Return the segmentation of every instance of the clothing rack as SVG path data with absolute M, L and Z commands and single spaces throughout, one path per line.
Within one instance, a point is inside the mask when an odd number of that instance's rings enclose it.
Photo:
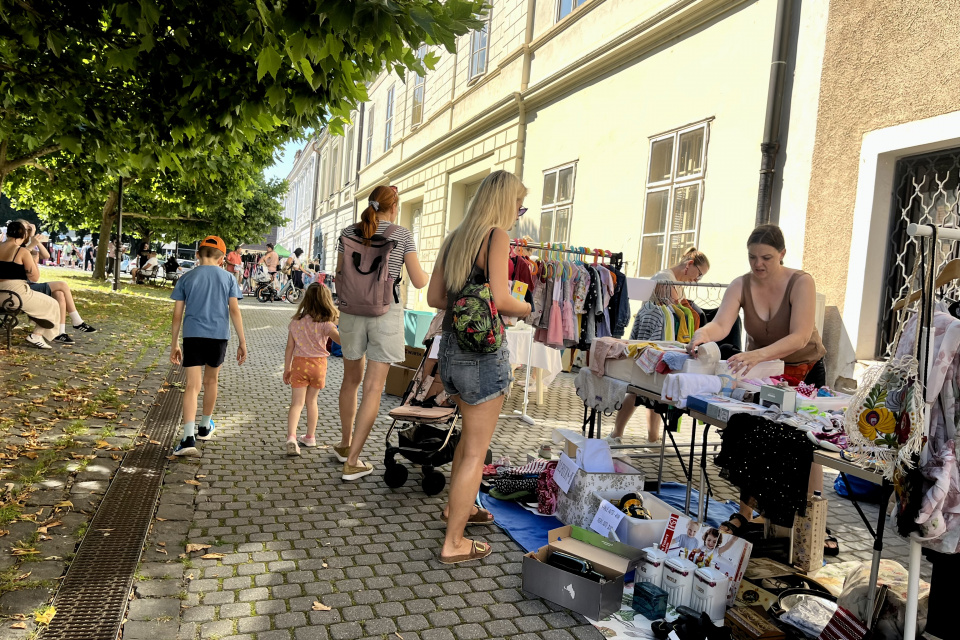
M 913 532 L 910 537 L 910 546 L 908 576 L 908 584 L 904 622 L 904 640 L 915 640 L 918 609 L 919 586 L 922 557 L 922 547 Z M 960 241 L 960 229 L 935 225 L 911 223 L 907 229 L 907 234 L 912 237 L 930 237 L 929 249 L 931 255 L 930 270 L 934 269 L 934 262 L 938 249 L 936 241 Z M 930 324 L 922 325 L 918 322 L 917 340 L 919 345 L 927 345 L 927 348 L 920 348 L 918 355 L 920 376 L 923 382 L 924 398 L 926 398 L 926 380 L 933 354 L 934 340 L 929 340 L 933 327 L 933 313 L 926 314 Z M 934 278 L 925 278 L 923 285 L 924 293 L 921 300 L 932 307 L 932 302 L 935 291 L 928 289 L 928 285 L 934 286 Z M 925 413 L 924 428 L 925 434 L 929 432 L 931 413 L 928 402 L 928 409 Z M 924 251 L 922 240 L 918 250 Z
M 510 242 L 512 247 L 524 249 L 533 249 L 542 251 L 547 253 L 547 259 L 550 259 L 551 254 L 567 254 L 587 256 L 592 256 L 595 260 L 609 259 L 611 264 L 615 266 L 619 266 L 623 264 L 623 253 L 600 249 L 592 249 L 585 247 L 569 247 L 564 243 L 532 243 L 521 240 L 515 239 Z

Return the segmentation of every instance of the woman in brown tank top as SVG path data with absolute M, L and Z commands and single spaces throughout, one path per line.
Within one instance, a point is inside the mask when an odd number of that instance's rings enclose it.
M 763 225 L 752 231 L 747 244 L 751 271 L 733 281 L 728 288 L 714 320 L 695 332 L 691 340 L 690 347 L 720 339 L 728 334 L 742 309 L 747 337 L 746 351 L 727 359 L 732 370 L 745 375 L 758 363 L 779 359 L 786 363 L 786 373 L 820 386 L 826 383 L 822 360 L 825 350 L 815 325 L 816 290 L 813 278 L 805 272 L 782 266 L 785 246 L 781 229 L 773 225 Z
M 782 262 L 786 252 L 782 231 L 776 225 L 763 225 L 756 228 L 748 238 L 747 245 L 751 272 L 732 281 L 726 292 L 714 320 L 697 330 L 692 337 L 689 348 L 721 339 L 728 335 L 742 308 L 744 312 L 744 327 L 747 334 L 747 350 L 728 359 L 731 369 L 741 374 L 749 374 L 750 369 L 761 362 L 780 359 L 786 363 L 785 372 L 818 386 L 826 384 L 823 360 L 825 350 L 815 325 L 816 290 L 813 278 L 805 272 L 784 267 Z M 822 465 L 813 464 L 811 470 L 808 491 L 823 490 Z M 749 518 L 753 512 L 752 508 L 741 502 L 741 513 Z

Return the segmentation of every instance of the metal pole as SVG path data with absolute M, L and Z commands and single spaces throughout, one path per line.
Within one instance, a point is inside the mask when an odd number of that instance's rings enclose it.
M 115 248 L 115 269 L 113 291 L 119 291 L 119 283 L 120 265 L 122 261 L 122 217 L 123 195 L 123 179 L 121 175 L 119 179 L 118 194 L 118 239 Z

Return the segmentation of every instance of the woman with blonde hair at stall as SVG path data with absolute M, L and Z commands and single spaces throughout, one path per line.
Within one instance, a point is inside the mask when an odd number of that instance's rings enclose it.
M 428 304 L 445 311 L 439 357 L 440 376 L 445 390 L 459 405 L 462 416 L 462 433 L 453 458 L 448 504 L 440 518 L 447 520 L 447 531 L 439 556 L 440 563 L 451 564 L 482 558 L 492 553 L 490 545 L 464 538 L 466 524 L 492 524 L 492 514 L 474 504 L 480 483 L 484 461 L 506 395 L 512 380 L 507 345 L 497 316 L 501 312 L 509 316 L 527 317 L 532 306 L 512 297 L 507 276 L 510 238 L 508 232 L 526 210 L 521 206 L 527 190 L 517 176 L 505 171 L 495 171 L 483 180 L 462 223 L 450 233 L 441 247 L 428 290 Z M 492 298 L 492 304 L 480 301 L 480 306 L 489 307 L 490 324 L 482 340 L 472 340 L 477 333 L 465 332 L 461 321 L 455 322 L 454 315 L 462 316 L 467 305 L 467 289 L 475 291 L 479 288 L 490 289 L 483 294 Z

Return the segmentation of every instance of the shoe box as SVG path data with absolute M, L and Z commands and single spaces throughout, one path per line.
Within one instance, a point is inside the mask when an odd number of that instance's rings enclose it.
M 548 544 L 524 556 L 522 566 L 522 589 L 531 595 L 543 598 L 567 608 L 592 620 L 600 620 L 619 610 L 622 605 L 625 574 L 634 571 L 643 553 L 639 550 L 608 539 L 594 532 L 575 526 L 565 526 L 549 532 Z M 600 581 L 559 568 L 548 563 L 553 553 L 564 553 L 586 561 L 604 578 Z
M 398 396 L 402 396 L 416 373 L 416 368 L 409 368 L 395 364 L 390 366 L 386 380 L 385 391 L 388 395 Z

